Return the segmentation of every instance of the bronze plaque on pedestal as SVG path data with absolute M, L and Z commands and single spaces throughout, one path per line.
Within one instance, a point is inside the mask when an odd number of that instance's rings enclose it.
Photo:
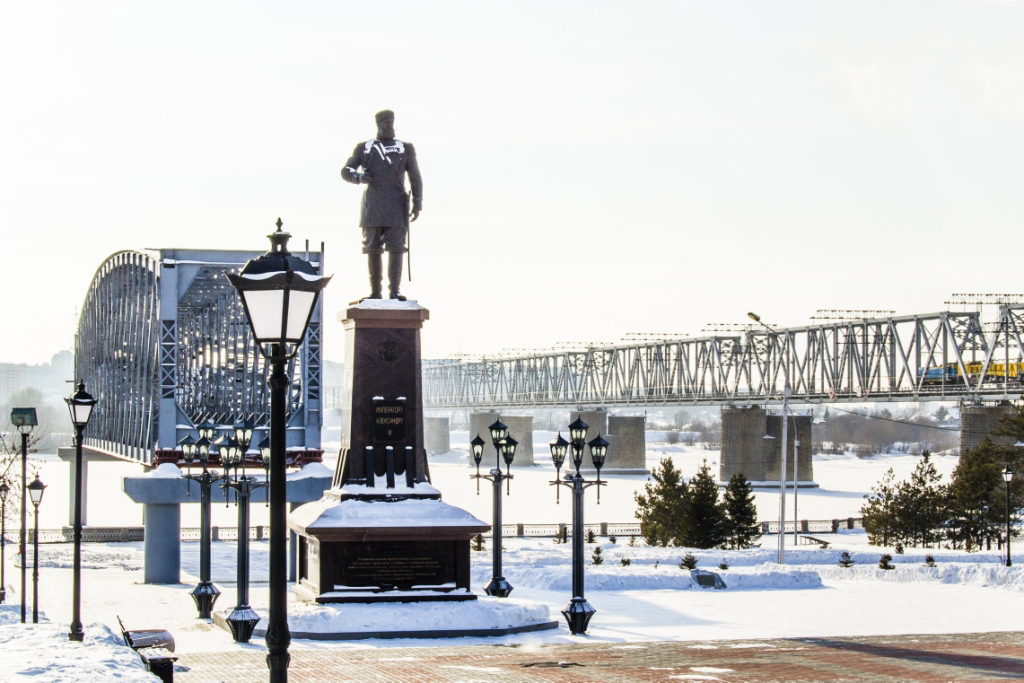
M 406 439 L 406 400 L 397 400 L 374 399 L 372 403 L 373 417 L 373 426 L 372 431 L 373 441 L 377 443 L 404 443 Z
M 339 543 L 338 570 L 335 582 L 348 587 L 374 587 L 388 589 L 410 590 L 415 586 L 437 586 L 456 583 L 455 561 L 456 557 L 455 542 L 423 541 L 401 542 L 351 543 Z

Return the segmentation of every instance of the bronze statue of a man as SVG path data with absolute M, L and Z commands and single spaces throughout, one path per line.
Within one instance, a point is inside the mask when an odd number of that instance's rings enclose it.
M 386 110 L 376 113 L 377 138 L 357 145 L 341 172 L 342 179 L 350 183 L 368 185 L 363 195 L 360 225 L 363 231 L 363 253 L 367 254 L 371 289 L 370 299 L 381 299 L 382 253 L 388 251 L 389 295 L 391 299 L 406 300 L 399 292 L 409 223 L 416 220 L 422 208 L 422 181 L 413 144 L 394 139 L 394 112 Z M 409 196 L 405 188 L 405 175 L 408 174 L 412 197 L 412 207 L 410 213 Z

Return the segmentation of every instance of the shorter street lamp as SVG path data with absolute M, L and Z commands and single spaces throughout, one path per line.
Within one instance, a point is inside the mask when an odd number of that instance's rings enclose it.
M 572 635 L 585 634 L 589 622 L 596 610 L 584 598 L 584 570 L 583 555 L 584 531 L 583 496 L 586 488 L 593 486 L 601 487 L 605 482 L 600 481 L 600 470 L 606 459 L 608 442 L 599 435 L 588 443 L 584 441 L 589 426 L 579 418 L 569 425 L 571 450 L 575 473 L 566 475 L 565 479 L 551 482 L 552 485 L 569 487 L 573 491 L 572 578 L 572 598 L 561 612 L 567 620 Z M 585 481 L 580 473 L 585 445 L 590 447 L 592 460 L 598 476 L 596 481 Z M 553 462 L 557 463 L 565 457 L 565 441 L 560 437 L 550 444 Z
M 556 480 L 561 480 L 560 470 L 564 463 L 569 442 L 564 439 L 559 431 L 557 438 L 549 444 L 552 460 L 556 470 Z M 560 504 L 560 487 L 556 487 L 556 504 Z
M 1006 485 L 1006 542 L 1007 546 L 1006 565 L 1008 567 L 1012 566 L 1010 547 L 1011 532 L 1010 519 L 1010 486 L 1013 476 L 1013 472 L 1008 463 L 1002 473 L 1004 481 Z
M 38 581 L 39 577 L 38 554 L 38 535 L 39 531 L 38 522 L 38 511 L 46 485 L 41 482 L 37 475 L 33 482 L 28 485 L 28 490 L 34 509 L 33 554 L 33 612 L 32 623 L 38 623 Z
M 488 427 L 496 453 L 496 466 L 486 475 L 479 474 L 479 464 L 483 448 L 483 441 L 478 434 L 471 444 L 473 445 L 473 457 L 477 464 L 477 474 L 469 476 L 476 479 L 479 488 L 479 478 L 487 479 L 493 483 L 492 561 L 492 577 L 484 587 L 485 593 L 492 596 L 506 598 L 514 589 L 502 574 L 502 511 L 501 482 L 513 478 L 511 474 L 503 474 L 500 467 L 502 457 L 508 469 L 513 461 L 517 441 L 509 437 L 507 426 L 498 419 Z
M 83 463 L 83 447 L 84 431 L 90 419 L 92 409 L 99 402 L 86 392 L 84 382 L 80 380 L 76 393 L 66 399 L 71 417 L 76 430 L 76 453 L 73 539 L 74 543 L 72 617 L 69 633 L 69 641 L 82 642 L 84 638 L 80 614 L 81 592 L 82 493 Z
M 201 438 L 193 443 L 190 435 L 179 441 L 183 457 L 187 470 L 184 476 L 188 481 L 195 480 L 200 484 L 200 581 L 191 593 L 199 613 L 199 618 L 210 618 L 213 606 L 220 594 L 219 589 L 211 582 L 211 486 L 222 477 L 209 469 L 210 457 L 217 454 L 217 450 L 208 437 L 214 432 L 212 423 L 203 423 L 197 427 Z M 197 456 L 203 471 L 197 475 L 191 474 L 191 466 Z
M 480 488 L 479 481 L 481 477 L 479 469 L 482 458 L 483 450 L 485 442 L 478 433 L 470 443 L 471 446 L 472 456 L 476 466 L 477 492 L 478 496 L 480 492 Z
M 6 513 L 6 502 L 9 491 L 9 487 L 6 482 L 0 482 L 0 604 L 5 603 L 6 599 L 5 560 Z
M 251 492 L 267 486 L 270 466 L 270 448 L 269 441 L 265 439 L 260 445 L 263 466 L 267 476 L 262 481 L 245 475 L 245 458 L 253 433 L 253 426 L 251 421 L 246 420 L 235 425 L 235 438 L 232 445 L 228 450 L 228 458 L 225 462 L 225 477 L 224 487 L 235 490 L 238 515 L 236 581 L 236 605 L 226 620 L 236 642 L 248 642 L 260 618 L 249 605 L 248 595 L 249 583 L 249 506 Z M 233 479 L 227 476 L 228 467 L 235 467 L 235 475 Z M 237 474 L 241 467 L 241 477 Z
M 11 422 L 18 430 L 21 436 L 22 455 L 21 460 L 21 495 L 19 551 L 22 559 L 21 568 L 21 623 L 26 623 L 26 603 L 25 598 L 27 586 L 26 564 L 23 560 L 26 556 L 27 521 L 27 461 L 28 439 L 31 432 L 38 423 L 35 408 L 12 408 L 11 415 Z M 78 433 L 79 443 L 82 435 Z M 82 453 L 79 445 L 78 454 Z

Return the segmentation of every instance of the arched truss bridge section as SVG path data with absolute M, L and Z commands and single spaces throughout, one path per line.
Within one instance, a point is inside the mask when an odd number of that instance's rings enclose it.
M 256 347 L 237 293 L 223 274 L 237 271 L 259 252 L 165 249 L 150 253 L 126 251 L 114 254 L 97 270 L 83 307 L 76 344 L 76 374 L 86 381 L 87 388 L 99 401 L 86 432 L 86 444 L 109 453 L 150 464 L 161 451 L 171 451 L 187 433 L 197 437 L 194 425 L 209 420 L 218 425 L 218 436 L 230 434 L 232 424 L 244 418 L 254 419 L 258 430 L 254 444 L 264 437 L 269 424 L 268 364 Z M 293 451 L 319 451 L 320 441 L 322 298 L 316 306 L 305 341 L 286 369 L 292 381 L 289 393 L 287 446 Z M 320 253 L 307 254 L 315 266 L 320 266 Z
M 734 335 L 675 339 L 464 362 L 431 361 L 424 364 L 424 402 L 430 409 L 562 406 L 758 404 L 780 403 L 787 381 L 794 401 L 816 402 L 919 401 L 961 399 L 1002 398 L 1023 393 L 1024 305 L 1000 305 L 997 320 L 983 325 L 978 312 L 951 312 L 872 319 L 838 321 L 806 327 L 769 330 L 756 326 Z
M 134 459 L 143 459 L 152 448 L 158 416 L 159 282 L 160 263 L 152 255 L 134 251 L 120 251 L 110 256 L 96 271 L 81 310 L 75 348 L 76 376 L 86 381 L 87 390 L 98 400 L 86 431 L 85 444 Z

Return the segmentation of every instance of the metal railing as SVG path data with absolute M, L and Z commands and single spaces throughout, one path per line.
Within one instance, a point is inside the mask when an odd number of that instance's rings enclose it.
M 541 538 L 572 537 L 571 524 L 502 524 L 502 537 Z M 83 529 L 83 543 L 130 542 L 144 542 L 144 526 L 128 527 L 96 527 Z M 841 530 L 863 529 L 862 518 L 846 518 L 827 520 L 800 520 L 797 532 L 802 533 L 836 533 Z M 599 537 L 625 537 L 642 535 L 640 522 L 612 523 L 601 522 L 584 525 L 585 532 L 592 532 Z M 71 526 L 60 529 L 43 529 L 39 531 L 39 542 L 43 544 L 52 543 L 69 543 L 73 542 Z M 213 541 L 236 541 L 238 537 L 238 528 L 213 526 L 211 530 Z M 200 538 L 200 529 L 196 527 L 180 529 L 180 540 L 184 542 L 198 542 Z M 267 540 L 269 536 L 269 525 L 250 526 L 250 540 Z M 778 521 L 760 521 L 761 533 L 768 535 L 778 533 Z M 19 531 L 11 530 L 6 533 L 6 543 L 18 544 Z M 786 524 L 786 533 L 794 532 L 794 523 L 790 520 Z M 26 537 L 28 544 L 33 542 L 33 531 L 29 529 Z M 483 537 L 490 537 L 490 532 Z
M 129 542 L 144 542 L 144 526 L 123 527 L 83 528 L 83 542 L 90 543 Z M 73 531 L 71 527 L 59 529 L 39 529 L 39 544 L 73 543 Z M 221 527 L 213 526 L 212 537 L 214 541 L 236 541 L 238 537 L 237 527 Z M 184 542 L 198 542 L 200 538 L 200 528 L 181 528 L 180 540 Z M 250 527 L 250 540 L 265 540 L 269 538 L 269 527 L 264 525 Z M 20 534 L 18 530 L 7 531 L 5 538 L 7 543 L 18 544 Z M 26 543 L 33 543 L 34 533 L 30 528 L 26 535 Z

